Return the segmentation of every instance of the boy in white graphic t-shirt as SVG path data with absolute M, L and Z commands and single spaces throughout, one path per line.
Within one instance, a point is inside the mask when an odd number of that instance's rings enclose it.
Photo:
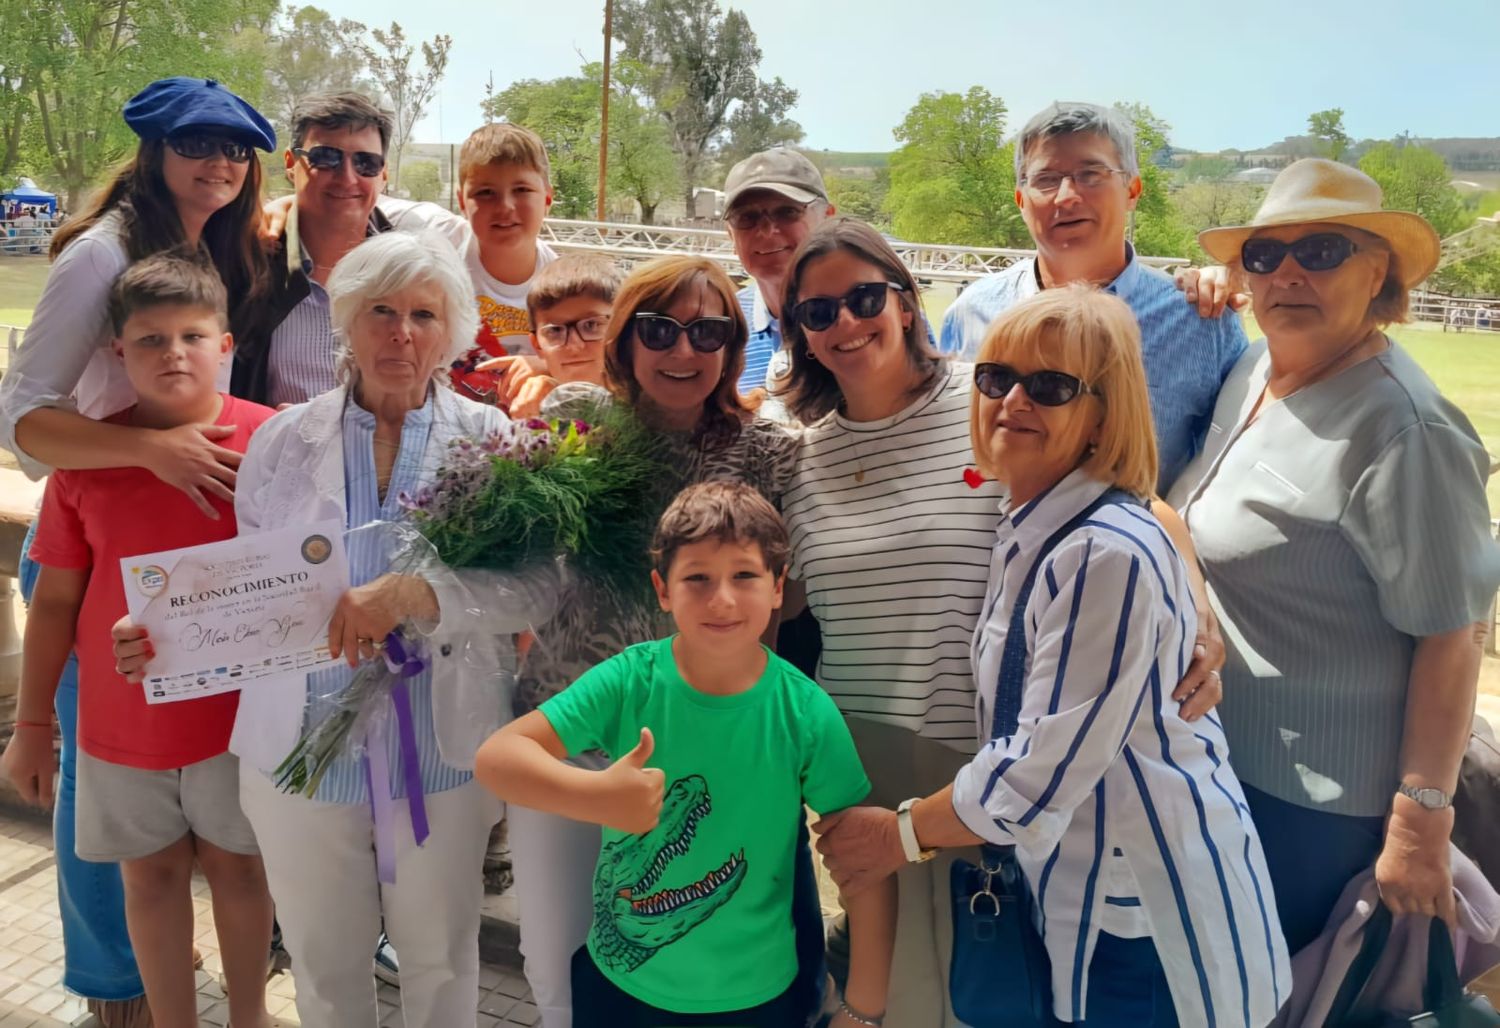
M 380 209 L 400 230 L 435 229 L 445 235 L 463 255 L 475 292 L 481 323 L 474 346 L 454 362 L 450 373 L 456 391 L 472 399 L 502 404 L 532 369 L 519 360 L 481 369 L 481 365 L 498 357 L 533 355 L 526 298 L 534 274 L 557 257 L 553 250 L 537 238 L 553 199 L 548 156 L 541 138 L 530 130 L 515 124 L 489 124 L 474 131 L 459 150 L 458 199 L 462 218 L 436 205 L 381 197 Z

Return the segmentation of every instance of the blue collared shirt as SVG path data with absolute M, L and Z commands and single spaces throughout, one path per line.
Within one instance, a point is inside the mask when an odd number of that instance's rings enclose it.
M 749 327 L 749 336 L 746 349 L 744 369 L 738 381 L 738 391 L 742 396 L 757 388 L 768 388 L 772 359 L 780 352 L 782 337 L 778 319 L 771 314 L 760 293 L 759 286 L 753 281 L 738 292 L 737 297 Z M 778 371 L 784 373 L 786 368 L 778 367 Z
M 1141 328 L 1143 358 L 1157 438 L 1159 463 L 1158 492 L 1164 495 L 1191 459 L 1201 451 L 1220 387 L 1248 344 L 1239 316 L 1228 311 L 1217 319 L 1201 317 L 1165 273 L 1141 263 L 1127 242 L 1127 266 L 1105 289 L 1128 303 Z M 965 361 L 974 361 L 988 325 L 1003 312 L 1040 291 L 1033 257 L 971 284 L 950 308 L 943 321 L 940 349 Z

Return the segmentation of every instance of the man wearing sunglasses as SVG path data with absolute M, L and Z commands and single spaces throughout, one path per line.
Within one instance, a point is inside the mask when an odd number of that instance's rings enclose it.
M 725 183 L 725 223 L 739 261 L 753 281 L 737 294 L 750 329 L 745 365 L 737 386 L 742 395 L 755 388 L 769 388 L 771 381 L 789 369 L 789 363 L 781 352 L 780 306 L 793 252 L 821 221 L 835 213 L 819 171 L 803 154 L 788 148 L 774 148 L 751 155 L 731 168 Z
M 333 338 L 325 283 L 333 268 L 343 256 L 368 237 L 393 228 L 375 206 L 386 180 L 386 155 L 392 129 L 392 116 L 356 92 L 308 96 L 293 111 L 292 142 L 284 156 L 295 195 L 271 263 L 272 289 L 264 314 L 254 331 L 237 342 L 232 391 L 235 395 L 272 406 L 302 402 L 334 387 Z
M 970 286 L 945 314 L 940 349 L 971 361 L 991 320 L 1012 306 L 1043 289 L 1079 282 L 1093 283 L 1119 296 L 1131 307 L 1139 324 L 1160 460 L 1158 486 L 1163 495 L 1202 445 L 1220 386 L 1248 343 L 1238 317 L 1231 310 L 1212 318 L 1202 317 L 1166 275 L 1139 262 L 1126 236 L 1131 216 L 1141 192 L 1133 127 L 1127 117 L 1114 110 L 1083 103 L 1053 104 L 1026 123 L 1016 144 L 1017 201 L 1038 253 Z

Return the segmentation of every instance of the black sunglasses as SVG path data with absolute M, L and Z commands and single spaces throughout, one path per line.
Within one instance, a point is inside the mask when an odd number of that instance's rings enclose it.
M 905 286 L 891 282 L 872 282 L 856 286 L 841 297 L 816 296 L 800 302 L 790 311 L 794 320 L 808 330 L 823 331 L 828 329 L 838 320 L 840 308 L 847 307 L 853 316 L 860 319 L 869 319 L 877 316 L 885 309 L 889 290 L 905 291 Z
M 1338 267 L 1350 258 L 1360 248 L 1348 237 L 1338 233 L 1319 233 L 1307 236 L 1290 243 L 1264 237 L 1247 239 L 1241 246 L 1241 262 L 1246 271 L 1255 274 L 1270 274 L 1278 268 L 1288 254 L 1305 270 L 1315 272 L 1327 271 Z
M 738 231 L 745 232 L 754 231 L 764 220 L 777 227 L 784 227 L 797 223 L 805 217 L 810 207 L 810 204 L 789 204 L 768 208 L 754 208 L 735 210 L 725 215 L 725 221 Z
M 321 171 L 336 171 L 342 168 L 346 154 L 344 150 L 333 146 L 320 145 L 307 149 L 293 147 L 291 151 L 294 155 L 304 160 L 311 169 Z M 382 154 L 364 151 L 358 151 L 347 154 L 357 175 L 366 178 L 373 178 L 379 175 L 386 165 L 386 158 Z
M 252 148 L 244 143 L 218 136 L 194 134 L 173 137 L 166 140 L 166 145 L 176 154 L 187 159 L 198 160 L 208 159 L 216 154 L 221 154 L 232 163 L 247 163 L 252 155 Z
M 714 353 L 723 348 L 732 338 L 734 327 L 734 321 L 728 316 L 702 316 L 685 324 L 667 315 L 650 312 L 637 312 L 634 316 L 635 331 L 643 346 L 653 351 L 666 351 L 674 346 L 679 335 L 685 331 L 692 349 L 701 353 Z
M 1066 404 L 1082 394 L 1098 395 L 1098 390 L 1085 384 L 1078 377 L 1054 370 L 1043 370 L 1023 375 L 1009 365 L 998 363 L 979 363 L 974 368 L 975 388 L 990 399 L 1003 399 L 1019 383 L 1031 401 L 1041 406 L 1054 407 Z

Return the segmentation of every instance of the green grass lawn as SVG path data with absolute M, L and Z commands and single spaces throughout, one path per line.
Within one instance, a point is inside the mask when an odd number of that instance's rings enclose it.
M 25 328 L 30 322 L 33 308 L 41 294 L 49 265 L 47 258 L 36 256 L 32 257 L 0 257 L 0 325 L 17 325 Z

